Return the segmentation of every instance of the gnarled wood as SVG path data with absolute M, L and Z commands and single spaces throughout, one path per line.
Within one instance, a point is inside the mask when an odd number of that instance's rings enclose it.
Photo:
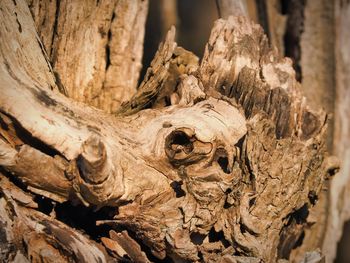
M 19 239 L 24 241 L 27 228 L 32 234 L 34 241 L 27 243 L 29 249 L 16 255 L 21 258 L 42 257 L 42 248 L 49 249 L 47 260 L 72 260 L 104 261 L 126 257 L 133 261 L 148 262 L 153 257 L 162 260 L 200 262 L 274 262 L 289 258 L 303 234 L 316 219 L 309 217 L 309 209 L 314 206 L 325 181 L 335 167 L 325 152 L 326 114 L 309 110 L 299 91 L 299 87 L 289 60 L 279 58 L 275 51 L 270 49 L 261 28 L 243 17 L 233 17 L 215 22 L 201 65 L 193 54 L 177 46 L 174 40 L 174 28 L 169 32 L 165 41 L 160 47 L 137 93 L 113 115 L 77 102 L 50 88 L 54 76 L 35 37 L 34 25 L 24 1 L 17 0 L 16 6 L 9 1 L 0 2 L 4 23 L 0 25 L 0 34 L 22 46 L 20 56 L 6 42 L 1 42 L 0 93 L 1 128 L 0 163 L 6 176 L 33 194 L 66 204 L 100 212 L 93 220 L 93 229 L 103 225 L 110 231 L 97 238 L 90 234 L 90 240 L 77 231 L 71 233 L 70 221 L 49 218 L 37 209 L 31 195 L 23 193 L 13 185 L 6 188 L 16 189 L 10 195 L 2 189 L 2 210 L 7 211 L 9 206 L 15 207 L 0 219 L 8 224 L 22 220 L 11 212 L 22 216 L 26 226 L 18 232 Z M 17 10 L 28 24 L 22 32 L 15 26 L 16 16 L 10 8 Z M 22 246 L 6 235 L 6 244 L 14 244 L 19 251 Z M 43 70 L 46 75 L 35 76 L 26 70 L 30 65 L 35 73 Z M 68 68 L 70 59 L 60 61 L 62 68 Z M 97 242 L 103 244 L 109 252 L 108 257 Z M 3 259 L 12 259 L 15 255 L 7 252 Z M 48 242 L 48 233 L 53 235 L 53 243 Z M 60 209 L 51 208 L 52 217 Z M 304 255 L 318 257 L 319 252 Z M 91 79 L 91 75 L 86 75 L 84 81 Z
M 69 227 L 57 220 L 40 212 L 33 210 L 38 207 L 31 205 L 34 203 L 32 195 L 25 193 L 12 184 L 8 179 L 1 174 L 0 179 L 1 184 L 0 189 L 1 196 L 0 201 L 0 221 L 2 234 L 0 239 L 1 245 L 1 257 L 2 261 L 17 262 L 69 262 L 73 261 L 78 262 L 109 262 L 111 259 L 107 254 L 103 247 L 91 240 L 81 233 Z

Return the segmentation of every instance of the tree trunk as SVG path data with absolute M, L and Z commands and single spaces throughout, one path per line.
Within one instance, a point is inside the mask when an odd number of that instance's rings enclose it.
M 202 59 L 175 43 L 175 27 L 171 28 L 156 54 L 141 84 L 137 87 L 142 58 L 144 27 L 149 1 L 69 1 L 5 0 L 0 2 L 0 167 L 0 225 L 0 259 L 6 262 L 243 262 L 321 262 L 328 248 L 326 237 L 331 239 L 328 228 L 326 207 L 329 201 L 324 189 L 339 167 L 336 158 L 327 154 L 327 128 L 330 118 L 322 109 L 323 99 L 313 101 L 312 109 L 301 93 L 300 68 L 310 68 L 302 57 L 294 72 L 292 59 L 283 58 L 270 46 L 262 28 L 247 17 L 251 7 L 239 1 L 240 10 L 233 11 L 235 16 L 229 16 L 230 9 L 220 9 L 225 18 L 215 22 Z M 339 106 L 335 120 L 347 124 L 341 110 L 345 103 L 347 76 L 349 62 L 340 58 L 345 46 L 346 13 L 339 15 L 342 31 L 337 32 L 339 49 L 336 72 L 342 81 L 337 82 Z M 281 45 L 280 33 L 266 28 L 275 45 Z M 332 80 L 325 77 L 322 92 Z M 341 223 L 347 218 L 347 214 L 339 211 Z M 339 137 L 346 138 L 347 134 L 334 130 Z M 319 70 L 327 71 L 331 62 Z M 326 103 L 324 107 L 329 113 L 331 105 Z M 231 1 L 218 1 L 218 5 L 227 4 Z M 298 46 L 290 50 L 298 54 Z M 311 81 L 313 74 L 304 74 Z M 338 153 L 347 151 L 339 148 Z

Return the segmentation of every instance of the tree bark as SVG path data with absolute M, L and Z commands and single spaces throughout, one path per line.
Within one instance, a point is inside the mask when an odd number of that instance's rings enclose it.
M 327 114 L 317 108 L 311 109 L 302 95 L 290 59 L 282 58 L 270 46 L 262 28 L 245 17 L 237 16 L 218 20 L 214 25 L 201 62 L 194 54 L 178 46 L 175 40 L 175 28 L 171 28 L 158 50 L 144 79 L 136 91 L 137 80 L 139 75 L 147 1 L 90 1 L 83 5 L 75 1 L 56 1 L 41 5 L 39 1 L 8 0 L 0 2 L 1 65 L 0 70 L 0 145 L 1 185 L 0 190 L 1 260 L 12 262 L 52 262 L 108 262 L 112 261 L 147 262 L 163 260 L 177 262 L 267 262 L 305 260 L 321 262 L 323 255 L 312 242 L 302 240 L 320 222 L 313 212 L 322 202 L 317 202 L 327 179 L 338 169 L 337 161 L 326 153 Z
M 49 1 L 27 0 L 41 39 L 52 65 L 58 83 L 64 87 L 69 97 L 99 108 L 107 112 L 114 112 L 122 102 L 128 100 L 136 90 L 140 71 L 143 48 L 144 28 L 148 5 L 148 0 L 128 1 L 61 1 Z
M 311 1 L 297 0 L 293 1 L 266 1 L 268 18 L 269 30 L 271 37 L 271 42 L 287 55 L 293 59 L 297 69 L 299 68 L 303 92 L 307 98 L 310 106 L 323 109 L 330 114 L 327 141 L 327 147 L 329 151 L 338 156 L 341 162 L 341 169 L 339 174 L 330 182 L 319 201 L 319 206 L 315 211 L 319 218 L 319 223 L 313 227 L 320 229 L 314 230 L 304 238 L 304 245 L 309 243 L 311 247 L 319 246 L 326 256 L 327 261 L 332 262 L 336 256 L 337 245 L 343 230 L 343 223 L 349 219 L 346 215 L 348 210 L 347 199 L 348 178 L 349 170 L 348 156 L 345 150 L 349 143 L 347 138 L 349 129 L 347 125 L 349 117 L 346 108 L 348 104 L 347 100 L 349 92 L 349 81 L 346 77 L 349 70 L 349 63 L 346 59 L 348 55 L 347 27 L 350 22 L 346 19 L 349 6 L 346 1 L 321 1 L 317 2 Z

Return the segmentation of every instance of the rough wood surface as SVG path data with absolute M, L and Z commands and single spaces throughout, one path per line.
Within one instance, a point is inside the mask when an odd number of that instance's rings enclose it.
M 179 82 L 189 74 L 193 73 L 198 67 L 198 58 L 192 53 L 178 46 L 175 41 L 175 28 L 172 26 L 166 37 L 165 42 L 161 44 L 150 66 L 147 70 L 146 75 L 138 90 L 128 102 L 123 103 L 116 113 L 118 115 L 130 115 L 148 107 L 162 107 L 174 104 L 178 104 L 180 99 L 178 86 Z
M 311 111 L 301 95 L 290 60 L 281 58 L 270 48 L 261 28 L 242 16 L 215 22 L 201 65 L 193 54 L 177 46 L 172 29 L 158 51 L 138 92 L 113 115 L 73 100 L 59 93 L 52 82 L 55 77 L 47 65 L 44 52 L 35 37 L 34 23 L 24 0 L 17 0 L 15 5 L 10 1 L 0 2 L 2 22 L 0 26 L 0 35 L 12 40 L 12 46 L 0 41 L 1 60 L 0 69 L 1 154 L 0 163 L 7 189 L 1 188 L 1 221 L 6 223 L 5 250 L 14 245 L 14 252 L 4 253 L 4 261 L 17 257 L 29 259 L 31 255 L 57 261 L 79 260 L 94 261 L 124 260 L 146 262 L 152 259 L 179 262 L 272 262 L 290 260 L 305 232 L 317 219 L 310 217 L 309 209 L 315 205 L 325 180 L 336 169 L 325 151 L 326 115 L 321 111 Z M 25 240 L 27 229 L 36 239 L 24 249 L 12 238 L 14 229 L 9 225 L 17 222 L 26 224 L 16 235 L 19 240 Z M 15 14 L 20 14 L 28 26 L 18 29 Z M 305 253 L 304 260 L 314 257 L 323 258 L 317 252 Z M 40 79 L 31 72 L 44 72 Z M 66 68 L 70 60 L 61 60 Z M 22 47 L 19 54 L 13 45 Z M 73 240 L 63 240 L 62 236 L 68 236 Z
M 32 195 L 19 189 L 1 174 L 0 177 L 0 190 L 1 196 L 0 200 L 1 248 L 1 260 L 4 262 L 89 262 L 107 262 L 111 260 L 104 248 L 81 233 L 57 220 L 52 216 L 36 211 L 38 207 Z
M 107 112 L 114 112 L 122 102 L 128 100 L 136 91 L 141 65 L 143 50 L 144 25 L 147 13 L 148 1 L 141 0 L 133 1 L 97 1 L 93 0 L 85 1 L 46 1 L 28 0 L 39 34 L 49 55 L 56 77 L 66 89 L 69 97 L 74 99 L 99 108 Z

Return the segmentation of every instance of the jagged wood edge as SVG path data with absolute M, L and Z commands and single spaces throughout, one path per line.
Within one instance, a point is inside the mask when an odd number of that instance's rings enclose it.
M 327 121 L 327 115 L 320 109 L 310 109 L 300 91 L 300 85 L 296 80 L 291 60 L 287 58 L 281 58 L 276 50 L 269 47 L 268 41 L 261 27 L 245 17 L 231 17 L 226 21 L 221 19 L 216 21 L 207 45 L 199 70 L 199 74 L 206 91 L 212 94 L 216 92 L 230 98 L 234 98 L 243 108 L 247 119 L 252 118 L 257 112 L 265 112 L 272 119 L 276 126 L 276 138 L 283 138 L 293 136 L 306 140 L 320 133 Z
M 148 68 L 145 76 L 137 91 L 130 100 L 122 104 L 115 114 L 119 116 L 125 116 L 134 114 L 143 109 L 153 107 L 165 97 L 169 100 L 169 104 L 171 104 L 170 99 L 172 93 L 174 93 L 182 75 L 190 74 L 196 71 L 198 67 L 198 58 L 192 53 L 178 46 L 175 40 L 175 27 L 172 27 L 167 34 L 163 44 L 161 43 L 153 59 L 149 68 Z
M 222 98 L 233 98 L 243 109 L 248 120 L 249 129 L 246 141 L 250 139 L 252 145 L 259 145 L 255 129 L 259 129 L 261 133 L 265 133 L 256 122 L 256 116 L 262 123 L 268 120 L 268 125 L 276 132 L 265 134 L 279 144 L 289 138 L 293 138 L 293 144 L 297 145 L 301 142 L 306 147 L 312 145 L 320 151 L 315 156 L 325 156 L 324 143 L 328 117 L 321 109 L 311 110 L 300 92 L 300 85 L 295 79 L 295 75 L 290 59 L 280 58 L 276 50 L 270 48 L 267 40 L 260 26 L 254 24 L 244 17 L 230 17 L 228 21 L 220 20 L 215 23 L 199 69 L 199 74 L 206 92 L 215 97 Z M 322 167 L 319 175 L 321 180 L 317 184 L 316 197 L 321 188 L 324 173 L 334 174 L 335 170 L 339 169 L 339 164 L 333 157 L 327 158 L 319 163 Z M 258 156 L 251 156 L 247 150 L 248 169 L 251 164 L 248 162 L 260 160 Z M 280 254 L 286 249 L 290 251 L 287 244 L 281 243 Z M 309 219 L 311 225 L 315 223 L 315 218 L 313 214 Z M 288 148 L 293 151 L 294 146 L 292 145 Z M 307 201 L 309 208 L 313 205 Z M 293 233 L 297 236 L 301 233 L 299 229 L 299 233 Z M 253 137 L 249 134 L 253 131 Z
M 58 262 L 66 262 L 71 260 L 85 262 L 110 262 L 113 258 L 109 256 L 103 246 L 90 239 L 80 232 L 70 227 L 48 215 L 38 211 L 38 206 L 34 199 L 33 195 L 20 189 L 12 183 L 0 172 L 0 223 L 3 227 L 2 234 L 0 239 L 2 252 L 1 259 L 5 261 L 16 262 L 27 262 L 47 260 L 51 262 L 53 258 Z

